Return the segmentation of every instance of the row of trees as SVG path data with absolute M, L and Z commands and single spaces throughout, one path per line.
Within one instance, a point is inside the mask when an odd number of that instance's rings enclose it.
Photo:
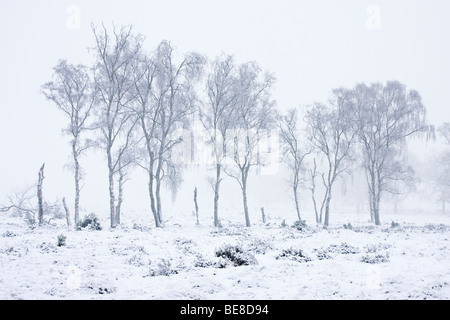
M 75 225 L 79 222 L 80 200 L 80 183 L 83 178 L 79 157 L 90 147 L 100 148 L 105 152 L 109 185 L 109 203 L 111 228 L 119 224 L 127 174 L 131 166 L 138 166 L 147 173 L 150 209 L 157 227 L 163 226 L 162 184 L 166 183 L 175 191 L 180 184 L 182 166 L 174 160 L 185 138 L 178 132 L 191 129 L 194 119 L 198 119 L 207 135 L 205 145 L 212 155 L 214 174 L 210 181 L 214 191 L 213 221 L 215 226 L 220 226 L 219 209 L 220 186 L 224 176 L 235 178 L 241 190 L 246 225 L 251 226 L 247 201 L 248 176 L 252 169 L 268 165 L 274 150 L 260 147 L 264 136 L 276 135 L 280 138 L 283 161 L 289 169 L 297 216 L 301 220 L 299 193 L 304 181 L 309 180 L 317 222 L 328 226 L 333 188 L 336 181 L 358 163 L 364 165 L 369 193 L 370 214 L 376 224 L 380 224 L 380 202 L 383 192 L 395 192 L 393 181 L 408 181 L 411 171 L 400 161 L 408 137 L 426 132 L 433 132 L 426 123 L 425 110 L 418 92 L 406 89 L 400 82 L 367 85 L 360 84 L 351 89 L 343 88 L 334 90 L 329 101 L 310 106 L 304 115 L 304 127 L 299 124 L 299 110 L 293 109 L 285 113 L 277 110 L 272 95 L 275 79 L 272 74 L 263 72 L 256 62 L 237 64 L 232 56 L 223 54 L 212 61 L 194 51 L 178 57 L 170 42 L 163 40 L 153 52 L 143 50 L 143 36 L 134 34 L 131 26 L 115 27 L 111 32 L 103 25 L 99 28 L 92 26 L 95 42 L 95 64 L 89 67 L 61 61 L 55 66 L 53 80 L 43 85 L 42 91 L 46 98 L 54 103 L 68 118 L 67 134 L 71 135 L 75 190 L 74 215 Z M 322 196 L 317 200 L 318 191 L 322 191 Z

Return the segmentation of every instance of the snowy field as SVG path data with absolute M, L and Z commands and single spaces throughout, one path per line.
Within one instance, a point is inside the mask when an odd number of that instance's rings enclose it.
M 234 299 L 238 300 L 273 299 L 450 299 L 450 217 L 443 215 L 384 215 L 382 226 L 376 227 L 367 221 L 367 215 L 334 215 L 329 229 L 325 230 L 308 223 L 308 227 L 298 231 L 290 222 L 282 227 L 282 220 L 270 217 L 265 225 L 255 222 L 251 228 L 245 228 L 241 222 L 225 223 L 222 229 L 213 228 L 207 220 L 201 220 L 198 227 L 193 217 L 171 218 L 163 229 L 154 229 L 150 219 L 128 216 L 120 227 L 111 230 L 107 219 L 101 220 L 103 229 L 99 231 L 87 230 L 75 231 L 67 228 L 62 220 L 52 220 L 49 226 L 30 228 L 22 219 L 3 214 L 0 219 L 0 299 L 169 299 Z M 233 257 L 215 253 L 227 247 L 241 250 Z M 66 236 L 65 244 L 59 247 L 57 237 L 61 234 Z

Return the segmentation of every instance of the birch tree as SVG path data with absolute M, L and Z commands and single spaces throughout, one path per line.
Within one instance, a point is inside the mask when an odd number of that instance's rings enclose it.
M 446 148 L 437 155 L 437 159 L 434 161 L 434 165 L 430 173 L 435 190 L 439 193 L 439 200 L 441 203 L 442 209 L 442 213 L 445 214 L 446 212 L 446 203 L 450 201 L 450 149 Z M 450 147 L 450 123 L 444 122 L 438 129 L 439 136 L 447 147 Z
M 74 211 L 74 218 L 75 226 L 79 221 L 79 211 L 82 174 L 82 170 L 79 160 L 82 154 L 90 145 L 87 140 L 83 137 L 83 133 L 91 128 L 88 123 L 95 100 L 95 89 L 87 67 L 83 65 L 73 65 L 62 59 L 54 68 L 53 80 L 43 85 L 42 92 L 47 100 L 51 101 L 62 111 L 69 121 L 67 126 L 63 132 L 71 136 L 71 147 L 73 162 L 75 188 Z
M 230 131 L 235 124 L 236 106 L 238 94 L 236 87 L 238 82 L 238 67 L 234 62 L 233 56 L 227 55 L 222 55 L 214 60 L 211 65 L 211 70 L 208 76 L 206 86 L 207 100 L 200 112 L 200 118 L 203 125 L 206 130 L 208 137 L 207 145 L 212 147 L 213 162 L 215 173 L 212 184 L 214 192 L 214 210 L 213 219 L 215 228 L 220 226 L 219 215 L 219 193 L 222 176 L 223 165 L 226 155 L 226 147 L 230 139 Z
M 308 128 L 308 138 L 315 150 L 323 157 L 325 164 L 325 171 L 321 176 L 325 189 L 324 202 L 325 208 L 324 227 L 328 227 L 330 214 L 330 204 L 333 193 L 333 187 L 337 179 L 347 172 L 353 160 L 352 153 L 352 146 L 355 140 L 355 134 L 352 129 L 352 124 L 353 118 L 351 104 L 351 91 L 344 89 L 337 89 L 332 92 L 332 97 L 327 105 L 323 104 L 317 103 L 307 111 L 305 118 Z
M 233 161 L 234 165 L 227 166 L 225 173 L 237 181 L 242 191 L 245 221 L 247 228 L 251 226 L 248 208 L 247 192 L 249 172 L 252 167 L 260 166 L 264 164 L 263 158 L 264 154 L 258 150 L 259 143 L 264 131 L 272 128 L 275 120 L 274 106 L 275 102 L 271 99 L 271 90 L 276 79 L 270 74 L 261 74 L 261 68 L 254 62 L 250 62 L 239 66 L 239 80 L 236 89 L 238 93 L 237 102 L 235 106 L 236 117 L 235 120 L 233 146 L 234 144 L 233 157 Z
M 303 174 L 305 170 L 304 165 L 305 158 L 310 152 L 305 144 L 301 140 L 299 133 L 297 121 L 298 121 L 298 113 L 296 109 L 291 109 L 284 115 L 278 115 L 278 124 L 279 132 L 283 147 L 283 159 L 289 170 L 290 176 L 288 181 L 292 189 L 294 198 L 296 211 L 299 221 L 301 221 L 299 197 L 299 187 L 304 179 Z
M 183 135 L 177 135 L 179 129 L 187 129 L 189 125 L 189 116 L 194 113 L 198 99 L 195 90 L 195 84 L 200 78 L 205 61 L 204 57 L 196 53 L 187 53 L 177 64 L 173 46 L 167 41 L 162 41 L 153 54 L 143 56 L 135 69 L 135 83 L 134 87 L 136 100 L 136 111 L 145 146 L 143 160 L 139 165 L 148 173 L 148 189 L 150 201 L 150 207 L 154 217 L 156 227 L 162 227 L 162 203 L 161 192 L 163 181 L 167 182 L 174 193 L 181 182 L 181 164 L 176 162 L 173 156 L 174 150 L 183 140 Z
M 438 132 L 440 136 L 447 145 L 450 146 L 450 124 L 449 122 L 445 122 L 438 128 Z
M 356 123 L 356 132 L 362 147 L 364 158 L 364 163 L 369 193 L 370 213 L 376 225 L 380 225 L 380 202 L 383 192 L 398 193 L 394 186 L 411 179 L 412 169 L 406 165 L 401 156 L 405 149 L 407 138 L 424 133 L 430 129 L 426 122 L 426 110 L 422 102 L 420 94 L 414 90 L 408 91 L 404 85 L 396 81 L 391 81 L 384 84 L 376 83 L 369 86 L 361 84 L 354 88 L 354 103 Z
M 109 200 L 111 227 L 113 228 L 120 224 L 120 212 L 123 199 L 123 184 L 125 183 L 126 167 L 133 162 L 131 147 L 133 143 L 133 130 L 137 121 L 135 115 L 130 109 L 134 99 L 133 64 L 141 50 L 142 36 L 132 34 L 132 26 L 126 26 L 119 28 L 114 26 L 112 32 L 108 32 L 104 25 L 99 29 L 92 27 L 95 38 L 95 45 L 94 50 L 97 59 L 94 69 L 95 83 L 98 102 L 95 109 L 96 121 L 96 127 L 101 135 L 100 146 L 106 151 L 109 187 Z M 117 181 L 118 191 L 114 188 Z

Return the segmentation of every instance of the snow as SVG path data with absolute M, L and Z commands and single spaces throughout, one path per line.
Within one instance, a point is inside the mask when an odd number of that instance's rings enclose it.
M 201 299 L 265 300 L 288 299 L 450 299 L 450 215 L 427 215 L 399 214 L 382 216 L 384 223 L 376 227 L 368 221 L 365 214 L 335 214 L 327 231 L 308 220 L 308 230 L 299 231 L 291 227 L 290 221 L 285 228 L 279 218 L 269 217 L 266 224 L 255 222 L 251 228 L 245 228 L 243 221 L 228 222 L 220 230 L 211 226 L 212 218 L 202 217 L 200 225 L 196 225 L 194 216 L 169 217 L 164 228 L 153 228 L 150 218 L 130 213 L 116 229 L 110 229 L 107 219 L 101 220 L 103 229 L 99 231 L 86 230 L 76 231 L 64 226 L 64 220 L 52 220 L 50 225 L 31 228 L 20 218 L 3 214 L 0 219 L 0 299 L 148 299 L 152 300 Z M 224 258 L 216 257 L 215 251 L 225 245 L 240 245 L 246 254 L 254 256 L 258 263 L 239 266 L 228 264 L 223 268 Z M 283 250 L 295 249 L 310 259 L 302 259 L 297 256 L 280 256 Z M 57 246 L 57 237 L 60 233 L 67 237 L 65 246 Z M 351 222 L 352 229 L 345 229 L 342 224 Z M 400 225 L 392 228 L 391 221 Z

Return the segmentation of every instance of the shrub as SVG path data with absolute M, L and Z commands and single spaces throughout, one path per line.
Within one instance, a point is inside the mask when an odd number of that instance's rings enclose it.
M 221 257 L 215 261 L 212 261 L 204 257 L 199 253 L 196 256 L 196 258 L 194 263 L 194 267 L 199 268 L 206 268 L 210 267 L 219 268 L 224 268 L 231 263 L 230 262 L 230 261 L 225 259 Z
M 274 258 L 278 259 L 282 258 L 283 259 L 287 259 L 296 261 L 301 262 L 307 262 L 311 261 L 311 258 L 305 255 L 301 249 L 300 249 L 288 248 L 290 249 L 285 249 L 277 256 Z
M 149 263 L 150 264 L 149 271 L 149 276 L 169 276 L 173 274 L 178 274 L 178 270 L 172 267 L 172 265 L 170 261 L 165 259 L 161 259 L 156 265 L 157 266 L 152 266 L 151 260 Z
M 400 227 L 400 224 L 396 222 L 392 221 L 391 224 L 391 228 L 395 228 Z
M 334 245 L 336 244 L 331 245 L 327 248 L 327 252 L 330 252 L 342 254 L 355 254 L 359 253 L 359 248 L 355 247 L 350 245 L 345 242 L 344 242 L 339 245 Z
M 65 235 L 61 234 L 57 236 L 57 246 L 61 247 L 66 245 L 66 239 L 67 237 Z
M 292 228 L 294 228 L 299 231 L 303 231 L 307 229 L 306 221 L 302 220 L 298 220 L 293 223 Z
M 315 253 L 316 251 L 316 256 L 319 260 L 332 259 L 332 256 L 328 254 L 328 253 L 325 249 L 321 248 L 319 249 L 314 249 Z
M 85 216 L 83 220 L 79 222 L 78 223 L 76 227 L 77 230 L 81 230 L 87 228 L 91 230 L 101 230 L 102 228 L 100 224 L 99 220 L 95 214 L 92 213 L 87 216 Z
M 353 228 L 351 224 L 352 223 L 347 223 L 349 224 L 344 224 L 343 227 L 344 229 L 353 230 Z
M 8 230 L 6 230 L 2 235 L 2 237 L 13 237 L 17 236 L 16 234 Z
M 216 257 L 220 257 L 229 261 L 233 263 L 234 266 L 238 266 L 255 264 L 257 263 L 255 257 L 250 253 L 245 252 L 240 246 L 234 245 L 226 245 L 221 248 L 217 249 L 215 253 Z
M 380 243 L 378 244 L 369 244 L 364 246 L 366 253 L 375 253 L 381 250 L 385 250 L 391 248 L 392 246 L 392 245 L 384 243 Z
M 361 257 L 361 262 L 367 263 L 374 264 L 389 262 L 389 253 L 385 253 L 387 254 L 380 254 L 370 255 L 366 255 Z
M 254 238 L 246 247 L 251 251 L 258 254 L 264 254 L 268 251 L 273 249 L 272 240 L 268 239 Z

